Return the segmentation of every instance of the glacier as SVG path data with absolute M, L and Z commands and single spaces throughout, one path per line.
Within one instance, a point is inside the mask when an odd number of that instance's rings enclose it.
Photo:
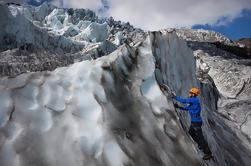
M 116 50 L 117 47 L 125 43 L 138 42 L 141 40 L 144 33 L 143 31 L 134 27 L 128 23 L 121 23 L 120 21 L 116 21 L 111 17 L 104 19 L 99 19 L 94 12 L 88 9 L 61 9 L 49 3 L 45 2 L 41 6 L 35 7 L 24 5 L 20 5 L 0 3 L 1 14 L 0 19 L 1 32 L 0 33 L 0 52 L 11 50 L 8 58 L 18 58 L 14 55 L 19 55 L 18 59 L 25 55 L 33 56 L 34 53 L 39 53 L 55 63 L 38 67 L 37 69 L 36 65 L 31 66 L 22 66 L 22 64 L 8 64 L 0 70 L 1 75 L 14 75 L 29 71 L 34 71 L 53 70 L 57 67 L 70 65 L 75 61 L 80 61 L 84 59 L 95 59 L 101 56 L 107 55 Z M 62 56 L 57 55 L 66 55 L 66 62 L 62 64 L 60 60 Z M 19 66 L 19 70 L 15 70 L 15 66 Z M 47 56 L 46 54 L 54 55 L 52 56 Z M 36 60 L 42 63 L 42 61 Z
M 49 3 L 43 3 L 39 8 L 26 5 L 5 4 L 1 2 L 0 7 L 0 139 L 0 165 L 7 166 L 79 166 L 86 165 L 90 166 L 161 165 L 208 165 L 212 166 L 249 165 L 251 159 L 250 134 L 250 88 L 250 60 L 237 55 L 233 48 L 244 49 L 243 45 L 235 42 L 220 34 L 212 31 L 183 29 L 166 29 L 152 32 L 148 32 L 135 28 L 128 23 L 123 23 L 112 18 L 99 19 L 94 12 L 88 9 L 60 9 Z M 189 88 L 198 88 L 201 92 L 200 99 L 202 107 L 203 133 L 215 155 L 215 160 L 205 161 L 201 159 L 202 154 L 187 132 L 190 124 L 188 113 L 174 109 L 172 98 L 165 92 L 164 83 L 179 96 L 186 98 Z
M 27 73 L 11 79 L 5 78 L 1 79 L 1 110 L 3 110 L 1 124 L 1 141 L 4 146 L 0 149 L 1 159 L 1 165 L 108 165 L 116 166 L 125 164 L 142 165 L 164 165 L 175 164 L 180 165 L 185 162 L 189 165 L 200 165 L 201 163 L 194 151 L 190 140 L 183 135 L 184 131 L 179 127 L 170 103 L 160 89 L 155 76 L 155 58 L 168 58 L 164 54 L 154 57 L 151 48 L 152 35 L 148 35 L 145 40 L 136 47 L 124 45 L 108 56 L 102 57 L 94 61 L 85 61 L 76 63 L 68 67 L 58 68 L 54 71 L 48 72 Z M 185 43 L 179 40 L 175 34 L 165 34 L 161 40 L 167 42 L 173 38 L 177 40 L 167 49 L 173 51 L 169 56 L 177 55 L 177 64 L 183 58 L 192 61 L 192 53 L 188 57 L 185 52 L 181 53 L 176 49 L 182 44 L 185 48 Z M 194 78 L 183 82 L 186 87 L 195 86 L 196 81 L 193 66 L 188 65 L 181 70 L 180 74 L 190 71 Z M 165 123 L 168 127 L 168 131 L 173 135 L 170 139 L 162 130 Z M 166 76 L 172 71 L 166 69 L 166 73 L 162 73 L 170 81 L 171 77 Z M 170 117 L 166 117 L 167 111 Z M 183 79 L 178 76 L 178 80 Z M 168 80 L 163 80 L 166 84 Z M 12 155 L 12 160 L 8 159 Z

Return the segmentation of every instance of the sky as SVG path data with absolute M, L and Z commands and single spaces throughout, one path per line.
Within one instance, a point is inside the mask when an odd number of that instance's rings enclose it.
M 146 30 L 157 30 L 167 28 L 188 28 L 213 30 L 219 32 L 232 39 L 247 38 L 251 38 L 251 0 L 174 0 L 176 1 L 170 0 L 18 0 L 21 1 L 25 1 L 32 5 L 39 5 L 45 1 L 49 1 L 59 7 L 70 8 L 88 8 L 97 12 L 100 17 L 112 16 L 116 20 L 120 20 L 124 22 L 129 22 L 136 27 Z

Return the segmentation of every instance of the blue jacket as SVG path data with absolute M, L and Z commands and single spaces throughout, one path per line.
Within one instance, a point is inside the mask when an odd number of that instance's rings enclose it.
M 185 107 L 181 107 L 181 106 L 179 107 L 180 109 L 189 111 L 190 116 L 191 118 L 191 122 L 202 122 L 202 120 L 200 114 L 201 110 L 201 106 L 198 98 L 196 97 L 185 99 L 180 98 L 176 96 L 175 95 L 175 99 L 180 102 L 183 103 L 188 103 L 189 105 Z

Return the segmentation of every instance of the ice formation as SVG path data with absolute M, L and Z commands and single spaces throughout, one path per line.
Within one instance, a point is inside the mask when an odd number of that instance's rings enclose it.
M 123 166 L 128 165 L 137 166 L 174 165 L 181 166 L 211 165 L 209 166 L 249 165 L 251 158 L 250 142 L 251 134 L 249 130 L 250 126 L 250 60 L 237 57 L 235 48 L 240 49 L 244 46 L 234 42 L 222 35 L 212 31 L 181 29 L 170 29 L 153 32 L 145 32 L 126 23 L 115 21 L 112 17 L 101 20 L 90 9 L 60 9 L 48 3 L 44 3 L 38 7 L 0 3 L 0 145 L 0 166 L 80 166 L 84 165 L 97 166 Z M 180 96 L 186 98 L 188 89 L 195 87 L 200 89 L 200 100 L 202 104 L 203 131 L 211 149 L 215 155 L 215 160 L 205 161 L 201 159 L 202 154 L 187 133 L 190 123 L 188 114 L 179 110 L 175 111 L 172 100 L 164 91 L 163 84 L 167 85 Z
M 179 52 L 177 48 L 181 45 L 185 47 L 185 43 L 181 41 L 173 34 L 166 34 L 159 40 L 166 42 L 174 40 L 168 49 L 172 52 L 166 57 L 164 53 L 154 57 L 151 49 L 152 35 L 148 36 L 137 48 L 124 45 L 111 54 L 93 61 L 85 61 L 76 63 L 69 67 L 59 68 L 52 72 L 27 73 L 10 79 L 6 78 L 1 79 L 1 142 L 3 146 L 0 150 L 1 165 L 86 165 L 108 165 L 115 166 L 127 164 L 134 165 L 181 165 L 185 162 L 189 165 L 201 165 L 200 161 L 193 150 L 192 144 L 184 134 L 175 117 L 166 117 L 166 113 L 175 116 L 171 105 L 161 91 L 155 77 L 155 58 L 160 59 L 168 66 L 168 57 L 176 59 L 176 63 L 182 63 L 183 57 L 194 64 L 191 53 L 188 57 L 185 51 Z M 196 86 L 194 65 L 188 65 L 182 68 L 177 68 L 181 75 L 191 70 L 192 80 L 184 80 L 177 88 L 184 84 L 185 88 Z M 159 79 L 165 77 L 164 83 L 176 78 L 178 83 L 182 77 L 169 77 L 171 70 L 165 70 Z M 167 124 L 172 137 L 168 137 L 163 130 L 163 124 Z M 160 45 L 160 50 L 164 49 L 164 45 Z

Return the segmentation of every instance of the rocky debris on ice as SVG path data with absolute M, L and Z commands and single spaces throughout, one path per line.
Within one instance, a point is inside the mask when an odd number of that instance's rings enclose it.
M 167 29 L 167 31 L 175 31 L 178 36 L 183 39 L 187 41 L 188 46 L 195 51 L 198 50 L 202 50 L 205 52 L 209 53 L 210 55 L 217 56 L 219 55 L 224 56 L 228 58 L 232 58 L 232 57 L 241 59 L 243 58 L 247 59 L 248 58 L 250 59 L 251 57 L 247 47 L 239 42 L 230 40 L 230 39 L 223 35 L 219 33 L 212 31 L 200 29 L 197 30 L 193 29 Z
M 232 117 L 230 110 L 224 110 L 224 114 L 221 108 L 222 108 L 221 102 L 226 101 L 219 92 L 216 87 L 213 80 L 210 75 L 206 73 L 201 70 L 197 69 L 197 77 L 200 81 L 200 100 L 202 104 L 202 112 L 203 126 L 202 126 L 204 133 L 203 133 L 206 137 L 208 141 L 210 146 L 213 150 L 214 154 L 219 158 L 215 160 L 222 160 L 227 159 L 225 164 L 221 163 L 219 165 L 248 165 L 250 158 L 250 145 L 249 140 L 239 127 L 236 126 L 236 121 L 232 121 L 228 120 Z M 232 109 L 237 111 L 244 108 L 248 108 L 247 105 L 239 106 L 237 110 L 238 106 Z M 241 119 L 242 115 L 246 114 L 244 110 L 243 112 L 239 112 L 235 119 Z M 229 147 L 233 148 L 230 153 L 225 153 Z
M 232 59 L 225 58 L 219 55 L 220 56 L 211 56 L 210 54 L 206 53 L 201 50 L 197 50 L 193 52 L 198 61 L 198 66 L 203 66 L 205 71 L 208 68 L 210 68 L 209 72 L 208 70 L 209 75 L 213 78 L 218 90 L 225 96 L 231 98 L 235 98 L 239 96 L 247 96 L 250 94 L 251 90 L 251 86 L 249 80 L 251 79 L 251 75 L 249 74 L 251 71 L 251 67 L 246 64 L 251 63 L 251 60 L 245 60 L 232 58 Z
M 73 57 L 69 56 L 64 56 L 56 54 L 54 54 L 44 51 L 40 50 L 32 53 L 28 51 L 23 48 L 21 49 L 14 49 L 5 51 L 0 53 L 1 58 L 0 59 L 0 76 L 13 75 L 17 75 L 23 73 L 39 71 L 50 71 L 54 70 L 59 67 L 67 66 L 74 63 L 74 61 Z M 47 55 L 50 54 L 50 56 Z
M 200 29 L 174 29 L 170 28 L 172 29 L 166 29 L 169 31 L 175 31 L 177 35 L 187 41 L 204 42 L 211 42 L 209 43 L 219 42 L 223 43 L 227 45 L 234 45 L 241 46 L 239 45 L 223 35 L 217 32 L 208 30 Z
M 248 52 L 249 57 L 251 57 L 251 38 L 241 38 L 243 39 L 235 40 L 235 42 L 237 42 L 245 46 Z
M 251 136 L 249 130 L 246 129 L 248 125 L 250 128 L 249 113 L 250 115 L 251 88 L 251 75 L 248 73 L 251 73 L 251 68 L 250 66 L 251 60 L 235 59 L 226 59 L 221 56 L 211 56 L 201 50 L 198 50 L 193 52 L 195 53 L 197 59 L 197 63 L 201 65 L 205 64 L 206 68 L 210 68 L 208 73 L 212 78 L 217 88 L 222 96 L 220 99 L 217 111 L 222 118 L 232 129 L 236 134 L 246 145 L 246 146 L 250 147 L 250 143 Z

